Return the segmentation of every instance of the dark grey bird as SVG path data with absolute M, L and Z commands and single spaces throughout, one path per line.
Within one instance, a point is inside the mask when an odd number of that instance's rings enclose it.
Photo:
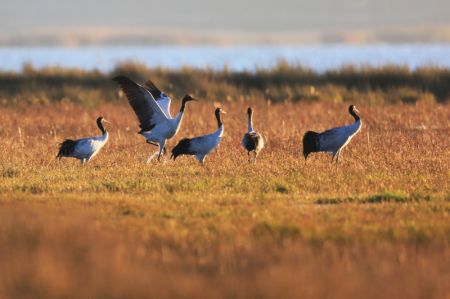
M 261 134 L 257 132 L 254 131 L 253 126 L 253 111 L 251 107 L 250 106 L 247 110 L 248 120 L 248 130 L 247 132 L 244 136 L 242 140 L 242 146 L 247 150 L 249 162 L 251 162 L 251 155 L 252 151 L 254 153 L 254 157 L 253 161 L 256 162 L 257 157 L 259 153 L 264 147 L 264 140 Z
M 199 162 L 204 166 L 204 161 L 207 155 L 215 149 L 218 145 L 220 141 L 224 131 L 223 126 L 221 119 L 221 114 L 227 113 L 220 108 L 216 108 L 215 113 L 216 118 L 218 123 L 218 129 L 213 133 L 193 138 L 187 138 L 183 139 L 173 148 L 172 153 L 172 157 L 175 161 L 178 156 L 183 155 L 194 155 Z
M 93 137 L 79 139 L 77 140 L 65 139 L 60 145 L 59 151 L 56 158 L 60 159 L 63 157 L 72 157 L 80 160 L 81 164 L 83 165 L 91 160 L 100 150 L 108 141 L 108 133 L 104 127 L 102 122 L 108 122 L 102 117 L 98 117 L 96 122 L 98 126 L 102 133 L 102 135 Z
M 310 131 L 306 132 L 303 137 L 303 153 L 306 161 L 309 154 L 315 152 L 324 152 L 329 153 L 332 157 L 332 162 L 336 157 L 336 166 L 338 163 L 339 157 L 343 149 L 360 130 L 362 126 L 362 122 L 358 114 L 359 112 L 354 105 L 350 105 L 348 109 L 349 113 L 354 117 L 355 121 L 353 124 L 339 127 L 327 130 L 321 133 Z

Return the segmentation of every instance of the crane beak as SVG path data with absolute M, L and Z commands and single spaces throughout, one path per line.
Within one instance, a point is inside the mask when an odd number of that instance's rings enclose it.
M 111 122 L 105 119 L 103 119 L 103 122 L 110 124 L 111 124 Z
M 219 111 L 223 114 L 227 114 L 228 113 L 223 110 L 221 110 Z

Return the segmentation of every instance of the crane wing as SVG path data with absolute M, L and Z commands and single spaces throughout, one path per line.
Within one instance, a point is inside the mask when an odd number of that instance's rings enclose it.
M 213 150 L 218 144 L 220 140 L 214 133 L 197 137 L 190 139 L 190 145 L 189 150 L 193 152 L 195 154 L 199 153 L 200 154 L 207 154 Z
M 170 97 L 169 97 L 157 87 L 156 86 L 151 80 L 148 80 L 145 84 L 145 88 L 150 92 L 167 117 L 167 118 L 171 119 L 172 117 L 170 113 L 170 109 L 171 101 Z
M 76 140 L 76 143 L 74 148 L 74 152 L 76 155 L 87 156 L 88 156 L 97 151 L 104 145 L 104 142 L 95 137 L 90 137 L 88 138 L 84 138 Z
M 130 105 L 133 109 L 138 118 L 140 124 L 141 132 L 149 131 L 153 129 L 156 125 L 160 123 L 167 122 L 168 118 L 156 101 L 152 94 L 146 89 L 140 85 L 134 82 L 127 77 L 123 76 L 116 76 L 113 80 L 118 83 L 120 87 L 127 97 Z
M 319 134 L 319 138 L 320 148 L 321 151 L 334 152 L 336 152 L 346 142 L 349 137 L 348 131 L 346 127 L 338 127 L 336 128 L 330 129 Z

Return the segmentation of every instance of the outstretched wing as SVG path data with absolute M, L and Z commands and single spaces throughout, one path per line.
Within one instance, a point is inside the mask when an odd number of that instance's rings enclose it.
M 127 97 L 130 105 L 133 109 L 138 118 L 140 124 L 141 132 L 150 131 L 159 123 L 167 122 L 168 118 L 156 101 L 150 92 L 140 85 L 134 82 L 127 77 L 123 76 L 116 76 L 113 80 L 118 83 L 120 87 Z
M 145 84 L 145 88 L 150 92 L 167 117 L 168 119 L 172 118 L 170 112 L 171 99 L 163 92 L 158 88 L 156 86 L 151 80 L 148 80 Z

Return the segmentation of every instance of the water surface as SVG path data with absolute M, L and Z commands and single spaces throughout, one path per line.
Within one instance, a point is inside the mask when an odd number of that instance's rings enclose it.
M 25 63 L 31 63 L 34 67 L 39 68 L 54 66 L 77 68 L 88 70 L 96 69 L 105 72 L 112 70 L 119 63 L 127 61 L 139 62 L 151 67 L 159 66 L 177 69 L 183 66 L 203 68 L 223 69 L 225 65 L 231 70 L 254 70 L 258 67 L 267 68 L 275 66 L 279 61 L 283 60 L 293 64 L 304 66 L 320 72 L 348 65 L 363 66 L 363 65 L 378 66 L 389 64 L 404 65 L 414 69 L 423 66 L 437 66 L 450 68 L 450 44 L 396 45 L 346 45 L 337 44 L 333 45 L 259 46 L 254 45 L 226 47 L 214 46 L 166 46 L 126 47 L 88 47 L 74 48 L 52 47 L 6 47 L 0 48 L 0 71 L 21 71 Z

